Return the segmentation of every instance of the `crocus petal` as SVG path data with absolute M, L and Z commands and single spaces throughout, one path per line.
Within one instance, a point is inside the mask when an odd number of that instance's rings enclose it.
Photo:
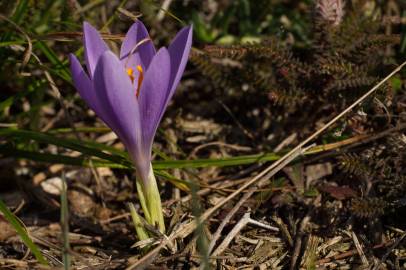
M 99 58 L 105 51 L 110 50 L 106 44 L 101 37 L 98 31 L 92 26 L 89 23 L 85 22 L 83 23 L 84 43 L 84 50 L 86 63 L 88 72 L 91 79 L 93 78 L 94 72 Z
M 79 62 L 75 55 L 71 54 L 69 55 L 70 63 L 70 67 L 73 81 L 76 88 L 80 96 L 84 99 L 87 104 L 106 124 L 110 126 L 114 126 L 114 121 L 112 121 L 111 116 L 107 113 L 109 110 L 104 107 L 100 106 L 100 98 L 97 94 L 93 86 L 93 84 Z
M 95 93 L 93 89 L 93 86 L 88 76 L 82 67 L 80 63 L 74 54 L 69 54 L 70 66 L 73 82 L 77 90 L 80 95 L 86 102 L 91 109 L 97 113 L 99 109 L 95 101 L 96 97 Z
M 139 145 L 141 134 L 139 108 L 134 91 L 133 86 L 122 65 L 118 58 L 110 51 L 105 51 L 100 57 L 95 70 L 93 82 L 94 89 L 96 89 L 99 97 L 100 105 L 110 117 L 109 121 L 107 123 L 123 142 L 132 156 L 140 155 L 139 154 L 137 143 Z
M 171 73 L 168 92 L 166 98 L 165 107 L 167 106 L 174 93 L 176 88 L 178 85 L 183 73 L 187 63 L 189 54 L 191 48 L 192 42 L 192 38 L 193 30 L 192 26 L 188 26 L 181 29 L 173 40 L 171 44 L 168 49 L 170 55 L 171 67 Z
M 121 47 L 120 54 L 120 58 L 122 62 L 127 68 L 131 68 L 136 71 L 136 65 L 141 65 L 144 70 L 147 69 L 152 59 L 156 52 L 155 48 L 152 41 L 151 41 L 147 30 L 144 25 L 141 21 L 136 21 L 130 28 L 127 33 Z
M 96 94 L 93 88 L 93 84 L 86 73 L 83 69 L 80 63 L 74 54 L 69 54 L 70 66 L 73 82 L 79 94 L 93 111 L 102 118 L 102 111 L 99 106 Z
M 170 57 L 167 49 L 163 47 L 157 53 L 154 57 L 146 73 L 141 87 L 138 101 L 139 101 L 142 128 L 143 140 L 144 144 L 143 145 L 144 151 L 151 151 L 152 143 L 154 136 L 164 110 L 170 76 Z

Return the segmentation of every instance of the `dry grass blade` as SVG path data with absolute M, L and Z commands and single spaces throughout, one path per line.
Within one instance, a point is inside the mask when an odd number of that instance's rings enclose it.
M 223 241 L 211 255 L 213 257 L 215 257 L 219 255 L 228 247 L 231 242 L 244 227 L 249 224 L 257 226 L 265 229 L 274 231 L 278 231 L 278 228 L 265 224 L 262 223 L 252 219 L 250 216 L 250 212 L 248 212 L 244 214 L 244 215 L 227 235 Z
M 361 259 L 363 266 L 367 268 L 369 265 L 368 259 L 366 258 L 365 253 L 362 246 L 361 245 L 358 239 L 358 238 L 354 232 L 351 232 L 351 235 L 357 251 Z
M 212 256 L 216 256 L 222 253 L 227 247 L 231 242 L 236 235 L 250 222 L 251 217 L 249 212 L 247 213 L 245 213 L 243 217 L 238 222 L 223 241 L 217 248 L 217 249 L 213 251 Z

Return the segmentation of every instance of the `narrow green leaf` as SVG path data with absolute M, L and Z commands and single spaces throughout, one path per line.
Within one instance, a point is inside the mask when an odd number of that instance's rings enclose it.
M 20 0 L 17 5 L 13 14 L 9 19 L 18 25 L 22 22 L 25 15 L 28 9 L 28 0 Z M 12 32 L 5 32 L 1 39 L 1 41 L 9 41 L 10 37 L 12 36 Z
M 15 10 L 13 14 L 9 19 L 19 26 L 22 21 L 23 21 L 24 17 L 28 10 L 28 8 L 29 0 L 20 0 L 17 5 Z M 13 36 L 13 32 L 9 31 L 7 31 L 1 36 L 0 41 L 2 43 L 10 41 L 10 40 Z M 1 59 L 5 56 L 5 52 L 6 52 L 4 48 L 0 48 L 0 59 Z
M 84 141 L 79 141 L 75 139 L 65 139 L 56 137 L 52 135 L 39 132 L 15 129 L 0 129 L 0 136 L 7 136 L 14 140 L 18 138 L 22 138 L 27 140 L 31 139 L 36 141 L 55 145 L 81 152 L 83 154 L 100 158 L 123 166 L 115 166 L 117 167 L 128 168 L 132 166 L 130 161 L 126 152 L 99 143 Z M 164 169 L 187 168 L 200 168 L 213 166 L 216 167 L 233 166 L 250 164 L 259 162 L 274 161 L 279 159 L 280 155 L 272 153 L 263 154 L 247 155 L 215 159 L 176 160 L 161 160 L 153 162 L 154 169 L 160 170 Z M 110 152 L 112 154 L 108 154 L 102 151 Z
M 190 187 L 190 183 L 188 181 L 180 179 L 176 177 L 175 177 L 164 170 L 158 170 L 154 169 L 154 174 L 165 179 L 175 186 L 181 190 L 188 192 L 190 190 L 189 185 Z
M 65 177 L 63 175 L 63 181 L 60 199 L 61 201 L 61 207 L 60 214 L 61 212 L 60 221 L 62 230 L 63 250 L 63 255 L 62 253 L 64 269 L 67 270 L 71 269 L 71 260 L 69 252 L 70 252 L 69 231 L 69 211 L 67 195 L 67 186 Z
M 0 129 L 0 136 L 6 136 L 11 140 L 15 140 L 19 138 L 50 144 L 66 148 L 80 152 L 85 155 L 96 157 L 111 162 L 109 163 L 105 163 L 107 167 L 124 168 L 132 168 L 132 165 L 125 152 L 105 145 L 93 142 L 81 141 L 74 139 L 65 139 L 56 137 L 49 134 L 39 132 L 24 130 L 6 128 L 4 129 Z M 154 169 L 159 170 L 181 168 L 200 168 L 213 166 L 214 167 L 235 166 L 270 161 L 274 161 L 279 159 L 280 155 L 272 153 L 263 154 L 247 155 L 215 159 L 176 160 L 161 160 L 153 162 Z M 78 160 L 73 160 L 69 157 L 64 157 L 64 160 L 68 162 L 76 162 L 75 166 L 84 164 L 77 164 Z M 112 154 L 108 154 L 102 151 L 110 152 Z M 27 156 L 29 154 L 24 152 Z
M 76 127 L 75 130 L 71 128 L 63 128 L 53 129 L 48 132 L 51 134 L 66 134 L 78 132 L 100 133 L 108 132 L 112 130 L 111 129 L 107 127 Z
M 93 156 L 103 159 L 111 161 L 111 162 L 127 166 L 132 163 L 126 158 L 126 153 L 115 148 L 93 142 L 80 141 L 76 139 L 69 139 L 59 138 L 49 134 L 38 132 L 25 130 L 4 128 L 6 129 L 0 129 L 0 136 L 4 136 L 8 138 L 13 141 L 17 139 L 30 140 L 41 142 L 58 146 L 77 151 L 81 153 L 86 155 Z M 108 154 L 102 151 L 108 151 L 113 154 Z
M 24 40 L 15 40 L 13 41 L 6 41 L 0 42 L 0 47 L 8 47 L 12 45 L 20 45 L 25 44 L 28 42 Z
M 270 161 L 274 161 L 278 160 L 281 156 L 277 154 L 271 153 L 263 154 L 247 155 L 232 157 L 216 159 L 205 159 L 183 160 L 176 160 L 154 161 L 153 164 L 155 170 L 164 169 L 187 168 L 193 168 L 216 167 L 235 166 Z
M 5 219 L 11 224 L 21 238 L 24 243 L 30 250 L 38 261 L 39 262 L 44 265 L 48 265 L 48 263 L 45 259 L 41 253 L 39 248 L 34 243 L 31 239 L 26 231 L 15 216 L 7 207 L 1 199 L 0 201 L 0 210 L 3 214 Z
M 142 223 L 141 218 L 138 214 L 133 204 L 132 203 L 128 203 L 128 205 L 132 219 L 134 227 L 137 235 L 140 241 L 145 240 L 149 238 L 148 234 L 144 227 Z
M 66 65 L 62 62 L 59 59 L 54 51 L 42 41 L 37 41 L 34 46 L 38 49 L 41 50 L 53 66 L 52 70 L 48 70 L 56 74 L 64 80 L 70 83 L 71 83 L 71 77 L 70 72 Z
M 44 153 L 22 150 L 7 146 L 2 146 L 0 149 L 0 153 L 5 157 L 11 157 L 21 159 L 26 159 L 38 162 L 44 162 L 54 164 L 62 164 L 75 166 L 90 167 L 105 167 L 117 169 L 133 169 L 132 165 L 126 166 L 128 165 L 119 164 L 100 159 L 95 159 L 80 157 L 69 157 L 69 156 Z
M 16 24 L 20 24 L 23 21 L 24 17 L 28 10 L 28 6 L 29 2 L 28 0 L 20 0 L 16 8 L 14 13 L 11 18 Z

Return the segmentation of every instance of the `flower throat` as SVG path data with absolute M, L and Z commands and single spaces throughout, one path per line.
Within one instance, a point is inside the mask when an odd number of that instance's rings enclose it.
M 137 85 L 136 92 L 136 97 L 138 98 L 140 91 L 141 85 L 144 77 L 143 73 L 144 73 L 143 69 L 141 65 L 137 65 L 137 67 L 136 67 L 139 73 Z M 127 68 L 127 73 L 130 78 L 131 82 L 134 84 L 135 77 L 134 76 L 134 70 L 131 68 Z
M 136 68 L 137 69 L 139 73 L 136 91 L 136 97 L 138 98 L 143 79 L 144 79 L 144 71 L 141 65 L 137 65 Z M 139 47 L 141 45 L 147 42 L 148 42 L 152 41 L 148 38 L 144 38 L 144 39 L 138 42 L 130 52 L 125 65 L 126 67 L 130 58 L 135 52 Z M 126 71 L 132 83 L 134 84 L 135 77 L 134 74 L 134 69 L 132 68 L 126 68 Z

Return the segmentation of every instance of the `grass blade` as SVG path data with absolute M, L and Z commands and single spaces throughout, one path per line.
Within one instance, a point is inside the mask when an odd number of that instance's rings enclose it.
M 11 141 L 15 141 L 19 139 L 25 141 L 33 140 L 37 142 L 40 142 L 58 146 L 77 151 L 85 155 L 92 156 L 126 166 L 126 167 L 131 166 L 131 162 L 125 157 L 126 155 L 123 151 L 97 143 L 91 142 L 80 141 L 76 139 L 65 139 L 61 138 L 48 134 L 34 131 L 15 129 L 6 128 L 4 129 L 0 129 L 0 136 L 5 136 Z M 112 154 L 108 154 L 102 151 L 114 152 Z
M 61 194 L 60 198 L 61 200 L 61 214 L 60 221 L 62 230 L 63 242 L 63 255 L 62 253 L 64 269 L 69 270 L 71 265 L 71 260 L 69 252 L 70 252 L 69 231 L 69 212 L 68 207 L 67 190 L 67 186 L 66 181 L 64 175 L 62 178 L 63 180 Z
M 37 41 L 34 46 L 38 49 L 42 51 L 42 52 L 47 58 L 53 66 L 49 71 L 51 71 L 56 74 L 64 80 L 69 83 L 71 83 L 71 77 L 70 72 L 67 66 L 61 61 L 59 59 L 54 51 L 42 41 Z
M 114 167 L 127 168 L 132 168 L 132 165 L 125 152 L 105 145 L 92 142 L 80 141 L 73 139 L 67 139 L 59 138 L 49 134 L 32 131 L 6 128 L 8 129 L 0 129 L 0 136 L 6 136 L 13 140 L 18 138 L 51 144 L 80 152 L 85 155 L 92 156 L 109 161 L 115 164 Z M 218 167 L 232 166 L 245 165 L 259 162 L 274 161 L 279 159 L 280 155 L 272 153 L 267 153 L 263 154 L 247 155 L 215 159 L 176 160 L 161 160 L 153 162 L 154 169 L 158 170 L 169 169 L 194 168 L 200 168 L 213 166 Z M 112 154 L 108 154 L 102 151 L 110 152 Z M 71 165 L 82 165 L 77 163 Z
M 31 239 L 26 231 L 15 216 L 7 207 L 1 199 L 0 201 L 0 210 L 3 214 L 6 220 L 11 224 L 18 234 L 26 246 L 27 246 L 38 261 L 39 262 L 44 265 L 48 265 L 48 263 L 43 256 L 38 248 Z
M 98 167 L 106 167 L 120 169 L 133 169 L 133 167 L 131 166 L 115 163 L 100 159 L 96 159 L 81 157 L 73 157 L 62 155 L 53 154 L 30 151 L 17 149 L 8 145 L 4 145 L 0 147 L 0 153 L 5 157 L 11 157 L 21 159 L 26 159 L 38 162 L 43 162 L 55 164 L 63 164 L 75 166 L 91 167 L 89 166 Z

